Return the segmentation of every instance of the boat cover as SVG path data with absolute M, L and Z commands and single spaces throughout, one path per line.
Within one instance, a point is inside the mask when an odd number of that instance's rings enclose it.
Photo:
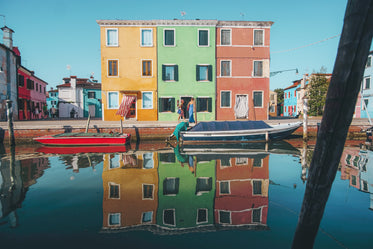
M 223 131 L 242 130 L 246 130 L 259 129 L 270 128 L 272 127 L 263 121 L 211 121 L 209 122 L 200 122 L 196 125 L 190 130 L 187 132 L 202 131 Z

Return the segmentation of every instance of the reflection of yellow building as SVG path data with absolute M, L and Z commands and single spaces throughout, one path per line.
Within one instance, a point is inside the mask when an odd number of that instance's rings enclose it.
M 103 229 L 112 229 L 129 227 L 139 225 L 155 224 L 156 212 L 158 205 L 158 154 L 150 152 L 136 155 L 116 154 L 104 154 L 104 166 L 102 175 L 104 192 L 103 197 Z
M 101 68 L 102 92 L 103 120 L 119 120 L 120 116 L 115 115 L 121 102 L 123 94 L 135 96 L 136 99 L 130 110 L 129 118 L 135 119 L 141 121 L 149 120 L 150 121 L 157 120 L 157 68 L 156 45 L 156 27 L 152 25 L 152 21 L 111 21 L 101 20 L 97 22 L 100 26 L 101 39 Z

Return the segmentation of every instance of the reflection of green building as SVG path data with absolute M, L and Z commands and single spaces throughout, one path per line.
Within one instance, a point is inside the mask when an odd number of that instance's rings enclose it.
M 184 160 L 180 156 L 177 160 L 174 153 L 159 153 L 159 188 L 158 197 L 159 202 L 157 216 L 157 223 L 160 227 L 171 228 L 175 230 L 192 228 L 214 224 L 214 211 L 213 206 L 215 194 L 215 167 L 216 161 L 197 161 L 195 157 L 184 157 Z M 186 161 L 182 164 L 179 160 Z

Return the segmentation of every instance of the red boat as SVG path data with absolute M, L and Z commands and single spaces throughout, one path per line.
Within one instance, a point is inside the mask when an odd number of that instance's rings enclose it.
M 124 145 L 130 143 L 130 134 L 114 133 L 61 133 L 63 134 L 51 135 L 47 135 L 35 138 L 33 140 L 42 144 L 47 145 L 70 146 L 75 146 L 79 145 L 88 146 L 97 146 L 120 145 Z
M 122 153 L 126 152 L 130 149 L 130 145 L 125 145 L 121 146 L 44 146 L 40 147 L 35 151 L 40 153 L 49 154 L 68 154 L 89 153 Z

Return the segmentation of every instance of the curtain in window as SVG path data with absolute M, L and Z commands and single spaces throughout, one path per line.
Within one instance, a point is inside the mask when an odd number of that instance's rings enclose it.
M 231 31 L 229 30 L 221 30 L 221 45 L 231 45 L 230 36 Z
M 115 214 L 110 214 L 109 219 L 109 225 L 120 225 L 120 214 L 118 213 L 113 213 Z
M 152 221 L 152 217 L 153 213 L 154 212 L 151 211 L 143 213 L 142 218 L 142 222 L 150 222 Z
M 146 153 L 144 154 L 143 155 L 143 168 L 148 169 L 150 169 L 154 168 L 153 153 Z
M 257 107 L 262 107 L 262 92 L 254 92 L 254 106 Z
M 249 111 L 247 97 L 246 95 L 237 95 L 236 100 L 235 109 L 234 107 L 235 113 L 236 118 L 247 118 L 248 116 L 248 109 Z
M 152 43 L 152 30 L 142 30 L 142 46 L 150 46 L 154 45 Z
M 112 46 L 117 45 L 117 30 L 107 30 L 107 45 L 111 45 Z

